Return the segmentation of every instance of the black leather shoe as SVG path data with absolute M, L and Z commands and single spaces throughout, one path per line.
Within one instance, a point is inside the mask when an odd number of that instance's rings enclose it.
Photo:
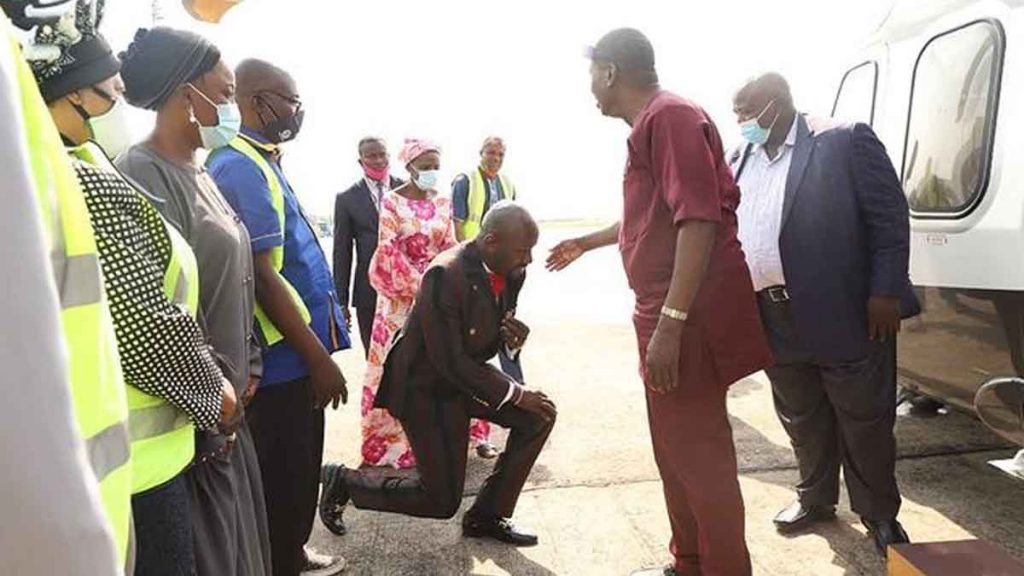
M 773 520 L 774 525 L 779 533 L 788 534 L 804 530 L 816 523 L 827 521 L 835 518 L 835 506 L 805 505 L 796 501 L 779 513 Z
M 528 530 L 520 528 L 513 524 L 511 520 L 505 518 L 479 519 L 467 513 L 463 519 L 463 536 L 471 538 L 489 538 L 517 546 L 535 546 L 538 542 L 538 538 L 535 534 Z
M 880 522 L 872 521 L 862 518 L 862 522 L 871 536 L 880 555 L 887 558 L 887 551 L 889 546 L 895 544 L 903 544 L 911 542 L 909 537 L 900 523 L 896 519 Z
M 345 478 L 346 469 L 344 465 L 338 464 L 325 464 L 321 471 L 321 482 L 323 486 L 319 504 L 319 515 L 322 522 L 329 531 L 338 536 L 344 536 L 348 531 L 343 519 L 344 510 L 349 500 L 349 493 Z

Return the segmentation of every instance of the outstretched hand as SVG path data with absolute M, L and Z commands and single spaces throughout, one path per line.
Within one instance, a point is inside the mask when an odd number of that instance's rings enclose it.
M 577 238 L 566 240 L 561 242 L 552 249 L 546 261 L 546 268 L 550 271 L 562 271 L 586 252 L 581 238 Z

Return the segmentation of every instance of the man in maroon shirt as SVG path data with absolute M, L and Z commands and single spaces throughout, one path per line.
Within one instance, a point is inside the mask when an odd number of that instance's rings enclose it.
M 741 576 L 751 572 L 744 536 L 744 508 L 738 481 L 736 459 L 726 407 L 728 385 L 771 364 L 771 357 L 761 326 L 750 277 L 737 235 L 736 211 L 740 193 L 731 176 L 716 127 L 700 107 L 659 88 L 652 46 L 640 31 L 623 29 L 606 34 L 591 50 L 591 88 L 604 115 L 623 119 L 632 126 L 624 184 L 624 212 L 622 220 L 607 229 L 557 245 L 548 259 L 548 269 L 561 270 L 587 251 L 618 242 L 629 283 L 636 296 L 634 317 L 655 457 L 663 483 L 672 531 L 673 567 L 638 574 Z

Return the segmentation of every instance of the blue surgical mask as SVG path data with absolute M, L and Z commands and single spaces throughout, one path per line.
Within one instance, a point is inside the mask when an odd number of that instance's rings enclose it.
M 200 96 L 216 109 L 218 121 L 215 126 L 204 126 L 197 121 L 193 111 L 191 120 L 198 125 L 202 146 L 210 151 L 226 146 L 239 135 L 241 124 L 241 118 L 240 111 L 236 103 L 232 102 L 221 104 L 215 103 L 193 85 L 189 84 Z
M 772 101 L 768 103 L 758 116 L 745 121 L 739 124 L 741 134 L 744 139 L 752 144 L 762 146 L 767 143 L 772 129 L 779 118 L 779 114 L 777 114 L 771 125 L 767 128 L 760 126 L 760 119 L 775 102 L 774 98 Z
M 424 191 L 436 191 L 439 178 L 440 170 L 423 170 L 418 172 L 415 181 L 417 187 Z

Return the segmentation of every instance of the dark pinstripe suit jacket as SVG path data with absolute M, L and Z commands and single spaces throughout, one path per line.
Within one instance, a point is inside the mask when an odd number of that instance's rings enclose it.
M 375 407 L 384 408 L 400 420 L 408 409 L 415 409 L 406 402 L 412 392 L 420 396 L 452 396 L 463 394 L 484 405 L 496 409 L 506 397 L 511 379 L 499 370 L 486 363 L 498 353 L 501 342 L 499 334 L 502 319 L 508 311 L 515 310 L 519 293 L 525 279 L 525 272 L 516 273 L 507 278 L 503 296 L 495 299 L 478 247 L 470 241 L 439 255 L 425 274 L 416 301 L 404 327 L 398 334 L 386 361 L 382 381 L 375 400 Z

